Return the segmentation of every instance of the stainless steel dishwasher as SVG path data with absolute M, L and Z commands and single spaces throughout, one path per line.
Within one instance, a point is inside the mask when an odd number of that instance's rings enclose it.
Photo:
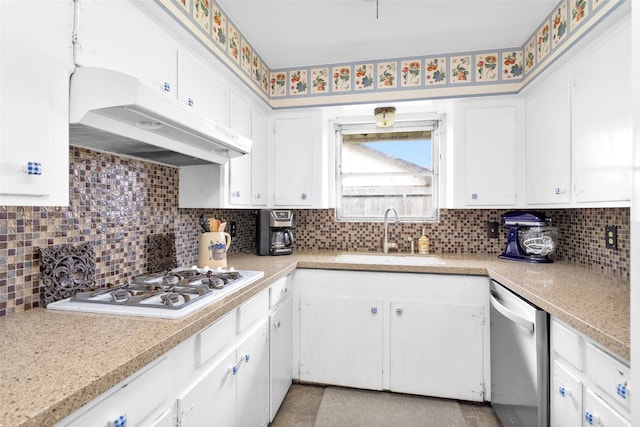
M 491 303 L 490 332 L 491 354 L 491 404 L 504 426 L 535 427 L 547 427 L 549 423 L 549 361 L 548 314 L 520 298 L 495 281 L 491 282 Z

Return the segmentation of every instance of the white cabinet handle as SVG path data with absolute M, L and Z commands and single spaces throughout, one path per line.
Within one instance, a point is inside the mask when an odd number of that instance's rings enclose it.
M 249 355 L 248 353 L 243 356 L 242 357 L 242 361 L 243 359 L 245 363 L 248 363 L 250 360 L 250 353 Z
M 260 193 L 256 193 L 255 198 L 256 199 L 260 199 L 261 197 Z
M 231 366 L 230 370 L 232 373 L 232 375 L 236 375 L 238 371 L 238 366 L 239 365 L 235 364 Z
M 378 308 L 376 307 L 371 307 L 370 312 L 371 310 L 371 314 L 377 314 L 378 310 Z
M 396 311 L 396 315 L 398 316 L 402 316 L 403 314 L 403 309 L 401 308 L 397 308 Z
M 280 320 L 276 320 L 278 321 L 274 322 L 274 326 L 275 328 L 279 329 L 281 325 L 281 321 Z
M 193 107 L 194 106 L 194 102 L 193 98 L 189 97 L 188 99 L 187 97 L 187 104 L 189 107 Z
M 169 82 L 164 82 L 163 85 L 163 91 L 168 93 L 171 92 L 171 86 Z
M 307 198 L 307 194 L 306 193 L 302 193 L 301 195 L 301 199 L 304 200 L 308 199 Z
M 571 395 L 571 390 L 564 387 L 565 386 L 561 386 L 558 388 L 558 392 L 561 397 L 566 397 Z

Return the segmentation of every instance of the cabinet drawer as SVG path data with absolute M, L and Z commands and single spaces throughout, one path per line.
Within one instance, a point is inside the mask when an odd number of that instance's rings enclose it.
M 241 305 L 238 309 L 237 313 L 238 319 L 238 333 L 242 332 L 249 326 L 258 320 L 266 318 L 268 316 L 269 304 L 269 294 L 267 290 L 264 290 L 254 297 Z
M 575 367 L 580 370 L 583 370 L 583 359 L 582 355 L 583 341 L 580 336 L 554 320 L 551 325 L 551 350 L 554 351 L 569 362 Z
M 269 307 L 272 308 L 276 306 L 280 301 L 284 300 L 287 296 L 291 294 L 291 285 L 292 283 L 290 275 L 280 279 L 272 285 L 269 289 L 269 296 L 270 300 Z
M 620 413 L 616 411 L 591 391 L 587 389 L 585 394 L 583 420 L 583 426 L 588 426 L 593 425 L 605 427 L 631 427 L 631 423 L 623 417 Z
M 203 365 L 217 354 L 228 345 L 234 342 L 236 331 L 236 318 L 233 311 L 203 330 L 196 336 L 196 366 L 199 367 Z
M 139 374 L 120 383 L 72 415 L 59 423 L 55 427 L 81 427 L 101 425 L 105 426 L 121 417 L 126 420 L 126 424 L 135 426 L 150 423 L 159 417 L 152 418 L 151 415 L 163 406 L 167 405 L 169 390 L 169 359 L 165 357 L 142 369 Z
M 590 343 L 586 345 L 586 372 L 603 391 L 626 409 L 630 409 L 630 399 L 628 394 L 630 375 L 629 367 Z

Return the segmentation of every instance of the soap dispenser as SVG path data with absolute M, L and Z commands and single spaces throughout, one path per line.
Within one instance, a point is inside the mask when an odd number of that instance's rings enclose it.
M 429 240 L 426 236 L 425 234 L 425 230 L 423 227 L 422 231 L 422 235 L 419 237 L 418 242 L 418 253 L 421 254 L 425 255 L 429 253 Z

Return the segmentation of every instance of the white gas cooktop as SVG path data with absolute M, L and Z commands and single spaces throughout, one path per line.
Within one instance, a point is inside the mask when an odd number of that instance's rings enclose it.
M 160 285 L 163 275 L 152 275 L 141 279 L 137 278 L 131 283 L 111 290 L 103 289 L 79 294 L 74 297 L 48 304 L 46 309 L 94 313 L 136 316 L 171 319 L 183 318 L 256 281 L 264 276 L 263 271 L 236 270 L 232 267 L 224 270 L 220 269 L 214 270 L 192 268 L 173 271 L 193 273 L 174 287 L 165 288 Z M 224 284 L 214 285 L 213 278 L 224 277 Z M 142 299 L 135 293 L 128 292 L 133 289 L 145 294 Z M 230 275 L 234 276 L 234 280 L 226 280 Z M 170 278 L 175 279 L 172 272 Z

